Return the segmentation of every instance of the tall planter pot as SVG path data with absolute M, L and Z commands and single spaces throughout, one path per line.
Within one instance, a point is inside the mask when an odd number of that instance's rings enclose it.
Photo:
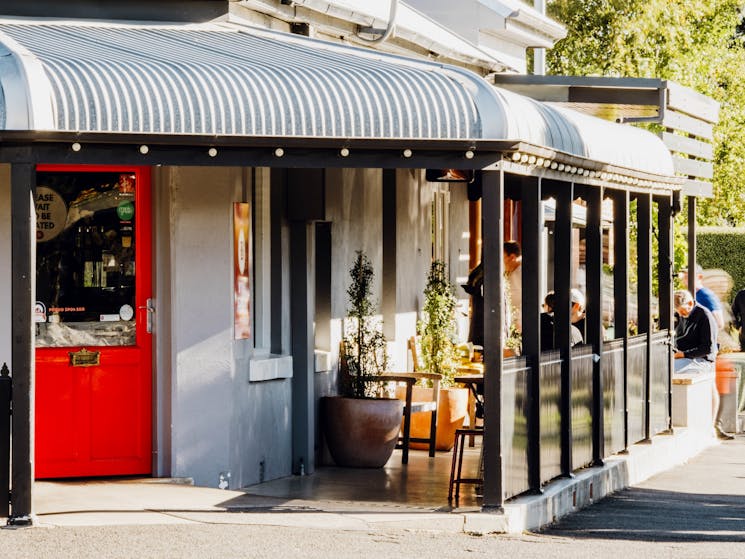
M 384 466 L 392 454 L 398 440 L 401 419 L 403 412 L 403 402 L 397 399 L 360 399 L 335 396 L 321 398 L 322 428 L 329 451 L 336 464 L 341 467 L 378 468 Z
M 446 388 L 440 389 L 439 393 L 436 428 L 436 450 L 443 451 L 449 451 L 453 448 L 455 430 L 462 427 L 468 414 L 468 388 Z M 411 438 L 429 438 L 431 418 L 431 412 L 420 412 L 411 414 Z M 414 386 L 413 401 L 424 401 L 431 398 L 432 389 Z M 428 445 L 424 443 L 410 443 L 410 449 L 428 449 Z M 397 397 L 405 399 L 405 389 L 397 388 Z

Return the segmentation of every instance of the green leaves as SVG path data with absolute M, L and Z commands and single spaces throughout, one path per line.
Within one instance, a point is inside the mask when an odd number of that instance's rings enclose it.
M 721 103 L 719 122 L 715 127 L 714 198 L 700 201 L 698 219 L 701 225 L 733 225 L 745 223 L 745 145 L 742 134 L 745 123 L 745 49 L 743 43 L 743 26 L 742 0 L 555 0 L 548 4 L 548 14 L 568 27 L 568 35 L 547 52 L 547 63 L 552 74 L 639 77 L 670 79 L 713 98 Z
M 351 281 L 347 291 L 349 301 L 348 316 L 352 319 L 353 331 L 344 338 L 342 360 L 347 370 L 342 375 L 341 390 L 344 395 L 357 398 L 374 397 L 379 393 L 380 384 L 370 378 L 383 372 L 387 365 L 387 353 L 386 340 L 379 327 L 379 322 L 374 315 L 375 307 L 372 297 L 372 289 L 374 277 L 373 267 L 369 259 L 362 251 L 358 250 L 352 267 L 349 272 Z
M 456 300 L 453 287 L 449 280 L 445 263 L 439 260 L 433 260 L 427 276 L 427 282 L 424 291 L 425 301 L 424 306 L 425 320 L 420 324 L 421 338 L 421 351 L 425 369 L 430 372 L 441 374 L 443 387 L 451 386 L 457 367 L 457 356 L 454 342 L 456 330 L 455 316 Z

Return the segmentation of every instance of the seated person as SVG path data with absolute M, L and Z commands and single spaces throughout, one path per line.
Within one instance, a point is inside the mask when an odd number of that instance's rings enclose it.
M 717 352 L 717 325 L 714 317 L 710 311 L 699 303 L 695 302 L 690 292 L 686 290 L 679 290 L 674 293 L 674 307 L 681 320 L 676 329 L 675 354 L 674 372 L 698 372 L 706 370 L 713 370 Z
M 676 340 L 674 368 L 675 373 L 697 373 L 709 371 L 713 373 L 717 352 L 717 334 L 718 326 L 715 318 L 709 309 L 694 301 L 692 294 L 684 289 L 674 293 L 674 302 L 675 310 L 679 316 L 679 323 L 676 328 Z M 720 400 L 716 385 L 712 382 L 712 415 L 714 419 L 714 429 L 717 437 L 724 440 L 732 440 L 733 436 L 723 431 L 720 420 Z
M 585 298 L 580 290 L 573 288 L 571 291 L 571 313 L 570 317 L 571 321 L 571 346 L 573 346 L 584 343 L 584 338 L 583 334 L 585 313 Z

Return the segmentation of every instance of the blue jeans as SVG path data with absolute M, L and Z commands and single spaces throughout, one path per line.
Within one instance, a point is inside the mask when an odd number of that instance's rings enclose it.
M 693 373 L 714 372 L 714 363 L 702 358 L 678 358 L 674 360 L 674 373 Z

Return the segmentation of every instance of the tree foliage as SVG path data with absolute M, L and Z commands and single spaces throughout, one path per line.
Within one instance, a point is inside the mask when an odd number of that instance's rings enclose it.
M 424 306 L 425 320 L 420 324 L 422 357 L 426 371 L 443 375 L 442 384 L 445 388 L 451 385 L 457 368 L 457 355 L 454 342 L 456 335 L 455 313 L 457 302 L 452 285 L 449 281 L 446 264 L 440 260 L 434 260 L 431 264 L 424 293 L 425 301 Z
M 381 383 L 373 378 L 385 370 L 387 363 L 386 340 L 379 327 L 380 325 L 374 314 L 376 306 L 372 298 L 374 275 L 372 264 L 363 251 L 357 250 L 353 267 L 349 270 L 350 284 L 347 290 L 349 301 L 348 315 L 353 323 L 352 332 L 344 338 L 344 353 L 341 357 L 345 370 L 341 380 L 341 390 L 344 395 L 357 398 L 374 397 L 380 393 Z
M 699 220 L 700 224 L 723 225 L 745 224 L 745 144 L 741 132 L 745 123 L 745 47 L 743 41 L 743 0 L 555 0 L 547 6 L 549 14 L 567 27 L 568 35 L 547 53 L 547 64 L 552 74 L 659 78 L 672 80 L 713 98 L 721 104 L 719 124 L 715 127 L 714 180 L 714 198 L 700 202 Z

